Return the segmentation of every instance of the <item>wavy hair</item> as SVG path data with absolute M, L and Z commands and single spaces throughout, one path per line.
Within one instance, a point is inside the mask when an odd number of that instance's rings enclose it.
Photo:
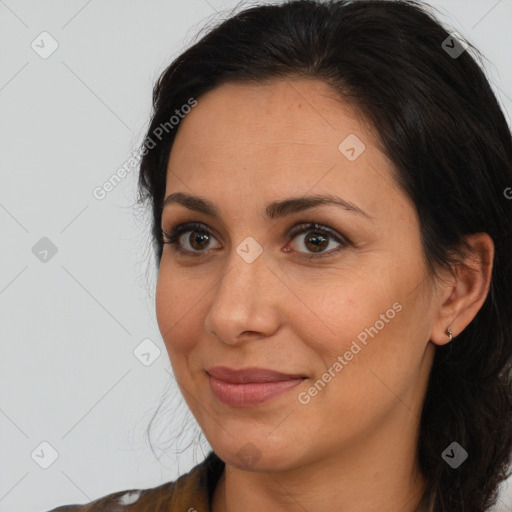
M 464 236 L 484 231 L 494 239 L 495 251 L 490 287 L 486 300 L 472 322 L 450 344 L 437 346 L 421 416 L 418 450 L 419 465 L 428 483 L 421 505 L 437 512 L 485 512 L 497 502 L 500 483 L 509 476 L 512 445 L 512 242 L 512 141 L 511 132 L 490 84 L 474 56 L 481 60 L 481 53 L 465 40 L 467 49 L 457 56 L 449 48 L 460 49 L 461 39 L 448 39 L 452 33 L 434 16 L 429 5 L 415 0 L 334 0 L 328 1 L 296 0 L 274 5 L 255 5 L 221 21 L 164 69 L 154 87 L 151 121 L 143 144 L 139 178 L 139 203 L 150 203 L 152 210 L 152 237 L 158 268 L 163 246 L 161 222 L 168 159 L 178 127 L 170 127 L 169 119 L 192 100 L 226 82 L 259 84 L 271 79 L 312 78 L 326 82 L 375 129 L 381 149 L 394 164 L 396 182 L 414 202 L 420 221 L 424 258 L 433 277 L 441 268 L 455 272 L 469 249 Z M 470 454 L 464 463 L 453 470 L 440 455 L 455 440 Z

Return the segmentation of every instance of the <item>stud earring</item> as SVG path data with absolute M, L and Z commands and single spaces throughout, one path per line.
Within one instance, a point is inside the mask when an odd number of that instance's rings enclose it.
M 452 330 L 450 326 L 447 330 L 447 335 L 448 335 L 450 339 L 449 341 L 451 342 L 453 339 Z

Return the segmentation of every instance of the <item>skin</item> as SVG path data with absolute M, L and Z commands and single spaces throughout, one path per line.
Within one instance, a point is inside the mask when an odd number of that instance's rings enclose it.
M 213 498 L 213 512 L 241 510 L 249 511 L 415 512 L 426 484 L 416 464 L 419 418 L 436 346 L 450 342 L 445 330 L 450 327 L 456 337 L 476 315 L 488 292 L 494 247 L 487 233 L 469 237 L 477 256 L 465 262 L 475 271 L 441 275 L 438 281 L 429 275 L 422 253 L 419 224 L 413 203 L 393 182 L 393 165 L 380 149 L 377 138 L 356 110 L 341 101 L 325 83 L 315 80 L 271 80 L 263 85 L 223 84 L 200 98 L 196 107 L 181 121 L 169 162 L 165 195 L 179 191 L 208 199 L 220 209 L 220 219 L 192 211 L 177 203 L 165 207 L 161 225 L 166 232 L 183 222 L 203 222 L 212 234 L 202 245 L 191 245 L 193 230 L 181 235 L 182 248 L 201 254 L 197 256 L 178 255 L 168 243 L 164 247 L 156 289 L 156 317 L 177 380 L 186 401 L 213 450 L 227 463 Z M 257 366 L 308 377 L 297 387 L 264 404 L 243 408 L 224 405 L 213 395 L 205 369 L 215 365 L 235 367 Z M 276 199 L 332 192 L 367 212 L 371 219 L 332 205 L 320 206 L 274 220 L 265 218 L 265 206 Z M 308 404 L 299 403 L 298 394 L 307 391 L 345 353 L 363 330 L 372 326 L 397 302 L 403 307 L 361 349 Z M 314 260 L 313 228 L 289 238 L 287 231 L 298 222 L 313 222 L 330 227 L 352 243 L 336 252 L 341 243 L 328 236 L 321 252 L 331 254 Z M 337 147 L 351 133 L 365 143 L 365 150 L 352 162 Z M 235 249 L 248 237 L 254 238 L 264 251 L 250 264 Z M 245 464 L 238 454 L 241 449 L 256 454 L 253 461 Z

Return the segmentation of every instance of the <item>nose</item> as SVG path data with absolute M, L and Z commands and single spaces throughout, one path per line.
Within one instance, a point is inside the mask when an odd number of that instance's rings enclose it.
M 283 317 L 283 309 L 287 301 L 287 296 L 290 292 L 269 265 L 263 253 L 251 262 L 246 261 L 234 250 L 224 274 L 215 286 L 212 297 L 210 307 L 204 321 L 204 327 L 206 331 L 220 339 L 223 343 L 234 345 L 241 343 L 248 335 L 264 337 L 270 336 L 278 329 Z

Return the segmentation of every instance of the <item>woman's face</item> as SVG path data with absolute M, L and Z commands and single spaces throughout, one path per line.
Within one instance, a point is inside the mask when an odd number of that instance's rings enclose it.
M 167 234 L 180 223 L 201 223 L 199 227 L 186 228 L 177 239 L 178 245 L 164 244 L 156 292 L 157 319 L 176 377 L 188 405 L 214 451 L 230 465 L 258 470 L 291 468 L 363 450 L 382 450 L 394 441 L 414 453 L 416 429 L 435 348 L 429 341 L 439 305 L 423 259 L 418 219 L 413 205 L 392 180 L 392 164 L 377 147 L 377 141 L 355 111 L 335 98 L 335 94 L 325 83 L 313 80 L 273 81 L 262 86 L 225 84 L 204 95 L 180 124 L 169 162 L 165 197 L 177 193 L 197 197 L 213 205 L 218 214 L 199 210 L 199 199 L 185 205 L 172 201 L 163 208 L 162 227 Z M 257 367 L 304 378 L 264 384 L 225 384 L 209 377 L 207 370 L 218 365 L 238 369 Z M 353 204 L 352 208 L 337 205 L 304 203 L 309 196 L 328 196 Z M 290 232 L 295 225 L 316 223 L 316 226 Z M 271 203 L 298 200 L 267 210 Z

